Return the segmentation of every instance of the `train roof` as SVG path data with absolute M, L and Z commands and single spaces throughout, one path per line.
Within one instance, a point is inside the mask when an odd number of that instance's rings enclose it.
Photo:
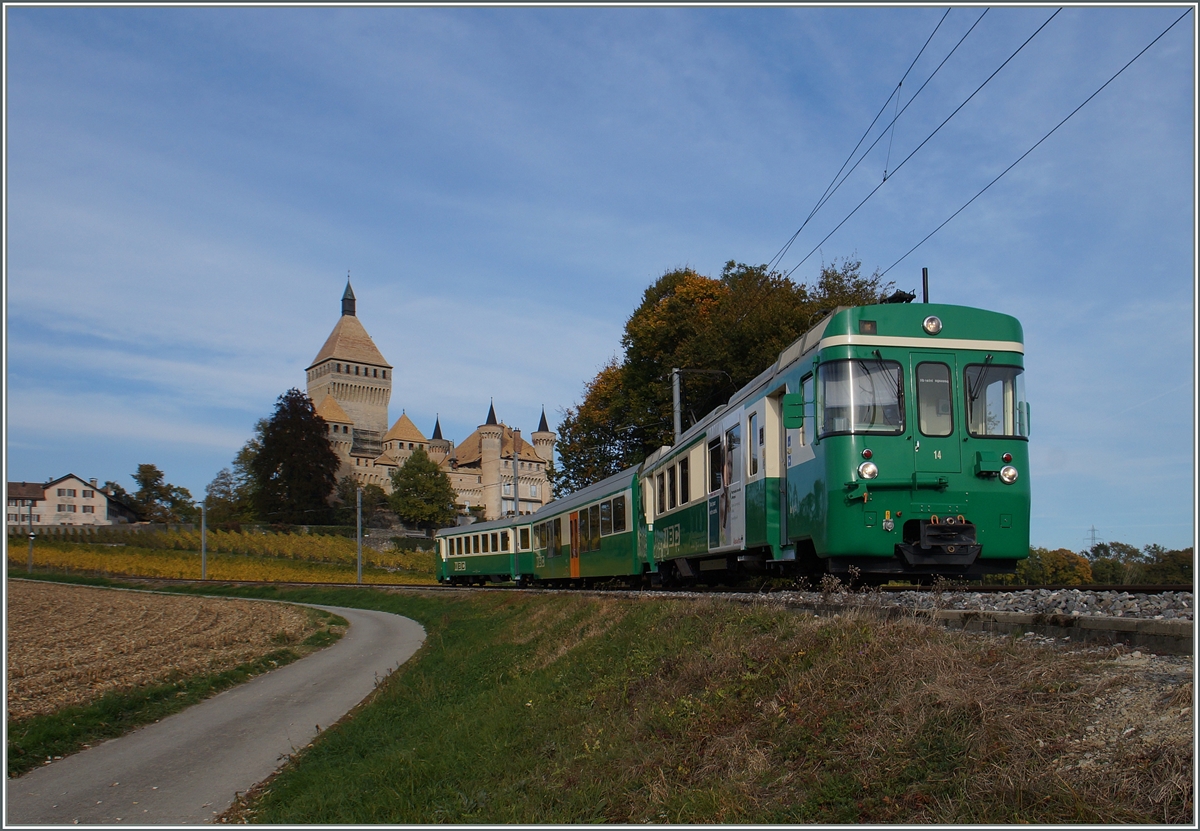
M 438 530 L 435 536 L 448 536 L 460 534 L 468 534 L 494 530 L 505 530 L 516 524 L 521 524 L 520 520 L 514 523 L 515 517 L 508 517 L 447 528 Z
M 626 469 L 562 498 L 546 504 L 530 516 L 529 520 L 533 522 L 541 521 L 550 516 L 592 501 L 628 487 L 639 471 L 641 464 Z

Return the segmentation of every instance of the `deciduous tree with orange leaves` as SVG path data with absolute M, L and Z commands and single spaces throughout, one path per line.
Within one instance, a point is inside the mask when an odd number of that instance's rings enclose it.
M 641 303 L 626 322 L 622 339 L 623 357 L 611 360 L 586 384 L 582 401 L 566 410 L 558 431 L 558 449 L 562 464 L 558 479 L 560 493 L 570 493 L 641 461 L 648 454 L 673 440 L 671 369 L 693 370 L 683 375 L 682 408 L 684 430 L 758 375 L 784 349 L 827 312 L 840 305 L 875 304 L 892 284 L 882 284 L 879 272 L 863 277 L 859 260 L 848 260 L 824 266 L 815 287 L 796 283 L 780 272 L 729 260 L 719 278 L 707 277 L 688 267 L 668 271 L 646 290 Z

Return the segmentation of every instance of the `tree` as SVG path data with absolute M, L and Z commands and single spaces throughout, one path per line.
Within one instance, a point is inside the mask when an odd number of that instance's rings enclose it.
M 1048 550 L 1044 548 L 1032 547 L 1028 559 L 1018 562 L 1016 574 L 1018 582 L 1028 585 L 1083 585 L 1092 583 L 1093 577 L 1090 564 L 1085 557 L 1067 549 Z
M 1129 585 L 1139 582 L 1145 558 L 1142 552 L 1135 546 L 1119 542 L 1106 543 L 1102 542 L 1093 545 L 1091 549 L 1083 553 L 1091 563 L 1093 579 L 1097 584 L 1116 585 Z
M 455 506 L 456 494 L 446 474 L 430 459 L 423 449 L 417 448 L 398 470 L 392 472 L 393 491 L 390 498 L 392 508 L 402 521 L 428 530 L 453 524 L 457 512 Z
M 106 483 L 106 487 L 110 487 L 119 492 L 118 498 L 130 505 L 142 521 L 166 523 L 190 522 L 199 518 L 199 509 L 195 507 L 193 498 L 187 488 L 166 483 L 164 474 L 155 464 L 139 464 L 132 477 L 139 488 L 131 495 L 114 483 Z
M 1194 580 L 1194 562 L 1192 547 L 1180 550 L 1168 550 L 1156 544 L 1145 546 L 1144 552 L 1147 561 L 1143 569 L 1142 577 L 1147 584 L 1190 585 Z
M 667 272 L 645 291 L 641 303 L 626 322 L 622 339 L 623 359 L 613 358 L 585 387 L 583 402 L 565 410 L 559 429 L 560 482 L 565 493 L 571 492 L 634 464 L 673 439 L 671 369 L 693 370 L 683 376 L 683 426 L 685 430 L 762 372 L 785 348 L 835 306 L 875 304 L 892 284 L 883 285 L 878 273 L 863 277 L 859 261 L 848 260 L 824 266 L 816 288 L 795 284 L 785 274 L 729 260 L 718 279 L 708 278 L 687 267 Z
M 294 387 L 279 397 L 273 414 L 264 426 L 260 444 L 247 463 L 252 483 L 252 505 L 260 518 L 272 522 L 300 524 L 323 524 L 331 520 L 332 508 L 329 501 L 335 487 L 339 460 L 329 441 L 327 423 L 317 415 L 309 397 Z
M 391 527 L 394 515 L 391 510 L 388 494 L 379 486 L 374 484 L 362 485 L 362 514 L 364 527 Z M 357 524 L 358 497 L 357 493 L 359 486 L 354 477 L 348 475 L 339 480 L 336 492 L 336 500 L 338 504 L 336 511 L 336 522 L 343 525 L 353 525 Z

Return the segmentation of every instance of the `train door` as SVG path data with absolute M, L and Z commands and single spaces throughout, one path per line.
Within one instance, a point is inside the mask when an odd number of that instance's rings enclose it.
M 745 534 L 744 477 L 744 459 L 741 414 L 740 410 L 721 420 L 719 429 L 710 430 L 708 444 L 709 468 L 709 551 L 743 547 Z
M 569 517 L 570 525 L 570 555 L 569 559 L 570 573 L 571 578 L 580 578 L 580 563 L 579 559 L 580 545 L 580 521 L 578 512 L 572 512 Z
M 960 399 L 954 389 L 958 374 L 956 356 L 952 353 L 921 352 L 913 352 L 910 357 L 911 374 L 914 381 L 915 398 L 913 411 L 916 421 L 913 433 L 914 470 L 926 473 L 961 473 L 961 441 L 958 436 L 961 414 L 954 403 Z

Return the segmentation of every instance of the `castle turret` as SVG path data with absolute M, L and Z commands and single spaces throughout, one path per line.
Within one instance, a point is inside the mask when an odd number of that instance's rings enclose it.
M 549 430 L 545 412 L 543 406 L 538 429 L 531 434 L 532 444 L 539 458 L 549 464 L 553 462 L 554 447 L 556 440 L 555 434 Z
M 480 426 L 478 432 L 480 440 L 480 468 L 483 502 L 487 517 L 501 517 L 501 467 L 500 463 L 503 429 L 496 419 L 493 402 L 489 407 L 488 417 L 484 425 Z
M 432 436 L 429 442 L 429 449 L 428 451 L 430 459 L 439 465 L 450 456 L 453 449 L 453 444 L 449 441 L 444 439 L 442 433 L 440 425 L 440 415 L 435 418 L 435 425 Z

